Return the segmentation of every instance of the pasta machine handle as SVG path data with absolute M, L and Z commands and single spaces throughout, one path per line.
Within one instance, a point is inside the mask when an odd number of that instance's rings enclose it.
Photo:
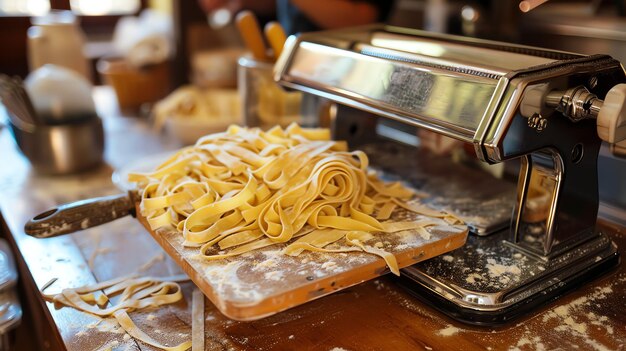
M 603 140 L 611 144 L 612 151 L 615 155 L 626 156 L 626 84 L 618 84 L 609 90 L 605 98 L 603 105 L 598 114 L 597 121 L 597 132 L 599 137 Z

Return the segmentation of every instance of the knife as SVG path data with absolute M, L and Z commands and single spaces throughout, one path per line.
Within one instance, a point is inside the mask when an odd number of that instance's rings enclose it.
M 58 236 L 71 233 L 93 227 L 130 215 L 136 218 L 135 204 L 141 197 L 137 190 L 132 190 L 126 193 L 78 201 L 66 204 L 53 208 L 41 213 L 34 217 L 25 224 L 24 230 L 27 235 L 37 238 L 46 238 Z

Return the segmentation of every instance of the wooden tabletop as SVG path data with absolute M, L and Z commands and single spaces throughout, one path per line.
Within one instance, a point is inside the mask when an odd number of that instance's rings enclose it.
M 528 317 L 497 328 L 472 327 L 455 322 L 434 309 L 410 296 L 389 276 L 365 283 L 264 319 L 252 322 L 236 322 L 223 317 L 209 301 L 205 300 L 205 350 L 445 350 L 549 350 L 554 349 L 626 350 L 626 270 L 623 265 L 538 310 Z M 131 339 L 111 320 L 100 321 L 95 317 L 66 307 L 59 308 L 42 300 L 37 290 L 53 278 L 59 279 L 45 292 L 49 293 L 138 272 L 144 275 L 168 276 L 181 272 L 139 223 L 131 217 L 69 235 L 47 239 L 33 239 L 23 234 L 23 225 L 32 216 L 55 205 L 75 200 L 118 193 L 119 189 L 111 181 L 112 172 L 142 157 L 178 148 L 179 144 L 167 136 L 152 131 L 147 120 L 120 116 L 110 89 L 98 88 L 95 95 L 100 114 L 104 121 L 106 136 L 105 165 L 81 175 L 49 177 L 36 174 L 18 151 L 6 127 L 0 133 L 0 211 L 6 224 L 5 234 L 16 250 L 22 281 L 33 297 L 27 303 L 42 306 L 48 332 L 44 333 L 46 347 L 54 350 L 56 345 L 69 350 L 154 350 L 149 345 Z M 136 324 L 157 340 L 172 346 L 191 337 L 191 297 L 194 287 L 192 283 L 182 283 L 185 299 L 177 304 L 130 314 Z M 611 234 L 622 254 L 626 253 L 626 233 L 622 228 L 614 227 Z

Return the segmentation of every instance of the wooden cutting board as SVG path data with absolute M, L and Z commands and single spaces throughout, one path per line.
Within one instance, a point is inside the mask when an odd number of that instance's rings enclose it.
M 259 319 L 377 277 L 389 272 L 383 259 L 377 256 L 361 252 L 339 253 L 322 253 L 304 252 L 296 257 L 286 256 L 280 252 L 287 244 L 278 244 L 238 256 L 220 260 L 211 261 L 198 257 L 199 248 L 184 248 L 182 235 L 172 229 L 152 231 L 144 217 L 138 215 L 139 220 L 161 246 L 182 268 L 199 288 L 225 316 L 235 320 L 245 321 Z M 395 254 L 400 268 L 408 266 L 458 248 L 465 243 L 469 230 L 465 227 L 441 226 L 428 228 L 431 236 L 421 235 L 414 231 L 410 231 L 388 234 L 379 234 L 365 244 L 373 245 L 377 242 L 381 242 L 385 250 Z M 411 213 L 404 212 L 394 217 L 404 220 L 421 218 Z

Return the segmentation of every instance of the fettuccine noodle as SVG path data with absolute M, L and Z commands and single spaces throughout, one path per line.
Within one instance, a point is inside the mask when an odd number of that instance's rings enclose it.
M 177 276 L 168 278 L 157 278 L 145 277 L 141 278 L 123 277 L 87 286 L 62 290 L 60 294 L 43 294 L 44 298 L 48 301 L 62 304 L 101 317 L 115 317 L 122 328 L 133 337 L 155 347 L 168 351 L 183 351 L 191 348 L 191 341 L 184 342 L 176 346 L 171 347 L 163 345 L 138 328 L 129 316 L 127 312 L 175 303 L 184 297 L 177 281 L 185 281 L 189 278 L 185 276 Z M 116 304 L 112 304 L 110 298 L 116 295 L 120 296 Z
M 348 152 L 346 142 L 330 140 L 329 129 L 305 129 L 293 124 L 284 130 L 278 127 L 265 132 L 255 128 L 229 127 L 226 132 L 204 136 L 195 145 L 180 150 L 151 173 L 129 174 L 129 181 L 136 182 L 142 193 L 140 210 L 153 230 L 164 227 L 175 227 L 184 237 L 186 246 L 200 246 L 200 256 L 208 260 L 213 260 L 236 256 L 250 251 L 299 238 L 284 250 L 285 254 L 297 255 L 304 250 L 334 252 L 323 247 L 342 240 L 349 246 L 341 251 L 360 251 L 378 255 L 385 259 L 392 272 L 400 274 L 394 255 L 364 243 L 372 237 L 371 233 L 390 233 L 413 229 L 425 231 L 426 227 L 444 223 L 457 224 L 458 219 L 444 212 L 436 211 L 425 206 L 407 203 L 414 195 L 413 191 L 398 183 L 384 183 L 368 170 L 368 157 L 361 151 Z M 433 218 L 423 221 L 401 222 L 386 221 L 398 207 Z

